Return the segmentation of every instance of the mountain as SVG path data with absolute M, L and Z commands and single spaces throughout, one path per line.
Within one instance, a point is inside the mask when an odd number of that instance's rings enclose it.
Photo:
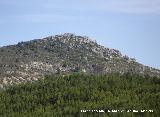
M 143 76 L 147 75 L 151 77 L 160 77 L 160 70 L 145 66 L 139 63 L 134 59 L 127 56 L 123 56 L 119 51 L 114 49 L 110 49 L 100 45 L 96 41 L 92 41 L 89 37 L 83 36 L 77 36 L 73 34 L 69 33 L 59 35 L 51 36 L 41 39 L 37 39 L 26 42 L 21 42 L 16 45 L 11 45 L 0 48 L 0 87 L 3 88 L 11 85 L 28 82 L 34 81 L 39 79 L 43 79 L 45 75 L 52 74 L 62 74 L 76 72 L 81 72 L 95 74 L 100 74 L 115 73 L 117 72 L 121 74 L 128 73 L 139 74 Z

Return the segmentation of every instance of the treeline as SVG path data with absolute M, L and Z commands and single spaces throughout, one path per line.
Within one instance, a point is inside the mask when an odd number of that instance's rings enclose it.
M 71 74 L 73 75 L 60 75 L 46 76 L 46 78 L 32 83 L 23 84 L 16 86 L 11 87 L 5 90 L 0 90 L 0 116 L 3 117 L 62 117 L 60 116 L 69 117 L 82 117 L 89 116 L 94 117 L 92 116 L 98 117 L 100 116 L 111 117 L 158 117 L 160 114 L 160 78 L 151 78 L 148 76 L 143 77 L 138 75 L 125 74 L 123 75 L 118 74 L 102 75 Z M 108 113 L 107 110 L 113 110 L 111 109 L 122 110 L 134 109 L 139 110 L 153 110 L 153 113 L 146 112 L 142 113 L 137 113 L 129 112 L 131 113 L 124 112 L 112 113 Z M 93 112 L 81 113 L 81 110 L 86 110 L 84 109 L 95 110 L 102 109 L 106 111 L 106 113 L 99 113 Z

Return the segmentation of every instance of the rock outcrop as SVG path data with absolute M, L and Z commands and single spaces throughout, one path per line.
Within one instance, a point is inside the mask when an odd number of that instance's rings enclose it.
M 100 45 L 95 41 L 92 41 L 89 37 L 85 36 L 77 36 L 70 33 L 66 33 L 61 35 L 50 36 L 42 39 L 37 39 L 26 42 L 21 42 L 16 45 L 5 46 L 0 48 L 0 87 L 3 88 L 7 86 L 22 83 L 29 82 L 40 79 L 44 77 L 44 75 L 51 74 L 67 73 L 76 72 L 94 73 L 99 74 L 104 74 L 116 72 L 123 74 L 128 72 L 133 73 L 152 76 L 160 77 L 160 70 L 145 66 L 139 63 L 134 59 L 127 56 L 123 56 L 118 50 L 112 49 L 107 48 Z

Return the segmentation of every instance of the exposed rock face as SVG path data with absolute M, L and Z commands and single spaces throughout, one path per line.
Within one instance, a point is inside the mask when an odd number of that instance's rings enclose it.
M 73 72 L 96 73 L 101 73 L 105 74 L 107 73 L 118 72 L 122 74 L 127 72 L 136 73 L 144 75 L 155 76 L 160 77 L 160 70 L 145 66 L 139 63 L 134 59 L 126 56 L 122 56 L 122 55 L 118 50 L 106 48 L 100 45 L 93 41 L 88 37 L 84 36 L 77 36 L 70 33 L 66 33 L 61 35 L 50 36 L 43 39 L 38 39 L 26 42 L 22 42 L 15 45 L 8 46 L 0 48 L 0 87 L 2 88 L 10 85 L 28 82 L 36 80 L 43 78 L 43 76 L 47 74 L 68 73 Z

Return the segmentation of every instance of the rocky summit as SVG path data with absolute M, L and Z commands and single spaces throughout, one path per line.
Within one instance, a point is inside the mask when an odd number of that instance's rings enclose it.
M 114 49 L 110 49 L 100 45 L 96 41 L 92 41 L 89 37 L 85 36 L 77 36 L 70 33 L 66 33 L 61 35 L 50 36 L 42 39 L 37 39 L 26 42 L 21 42 L 16 45 L 11 45 L 0 48 L 0 88 L 4 88 L 11 85 L 29 82 L 44 78 L 45 75 L 52 74 L 63 74 L 75 72 L 91 73 L 95 74 L 120 73 L 120 74 L 129 73 L 145 75 L 148 75 L 152 77 L 160 77 L 160 70 L 155 69 L 147 66 L 145 66 L 139 63 L 134 59 L 127 56 L 123 56 L 118 50 Z

